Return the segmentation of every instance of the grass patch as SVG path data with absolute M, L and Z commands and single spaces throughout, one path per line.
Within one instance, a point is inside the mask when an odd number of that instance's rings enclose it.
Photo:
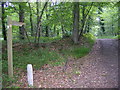
M 32 51 L 28 49 L 30 48 L 25 48 L 24 51 L 25 52 L 21 52 L 15 51 L 13 53 L 13 60 L 14 68 L 17 68 L 26 69 L 27 64 L 32 64 L 35 69 L 39 69 L 41 67 L 45 64 L 48 64 L 50 62 L 54 62 L 59 60 L 59 61 L 63 59 L 59 54 L 54 51 L 50 51 L 48 48 L 42 49 L 44 48 L 40 48 L 37 50 L 32 50 Z M 4 65 L 3 68 L 5 72 L 7 68 L 7 57 L 6 60 L 3 60 Z M 5 57 L 8 55 L 4 54 Z
M 97 39 L 120 39 L 120 35 L 116 35 L 118 36 L 98 36 Z
M 90 49 L 91 48 L 81 47 L 71 47 L 70 49 L 66 49 L 61 51 L 65 56 L 70 56 L 76 59 L 80 58 L 84 56 L 89 53 Z
M 31 52 L 29 48 L 24 48 L 23 52 L 14 51 L 13 54 L 13 58 L 14 72 L 18 72 L 20 71 L 16 71 L 14 70 L 18 68 L 23 70 L 26 71 L 27 64 L 32 64 L 34 69 L 40 69 L 43 65 L 48 64 L 54 65 L 58 65 L 62 64 L 63 61 L 64 63 L 64 58 L 54 51 L 51 51 L 47 48 L 43 48 L 45 49 L 41 48 L 37 49 L 39 50 L 32 50 Z M 4 60 L 2 61 L 3 77 L 3 87 L 6 86 L 7 86 L 11 83 L 16 81 L 9 78 L 8 77 L 7 72 L 8 66 L 7 61 L 7 57 L 6 53 L 3 54 L 3 58 Z
M 41 42 L 44 43 L 55 42 L 53 41 L 59 40 L 62 38 L 60 37 L 41 37 Z
M 98 36 L 97 39 L 113 39 L 115 37 L 113 36 Z

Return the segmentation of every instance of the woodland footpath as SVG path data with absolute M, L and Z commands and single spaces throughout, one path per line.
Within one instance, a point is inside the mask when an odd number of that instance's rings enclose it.
M 117 73 L 118 67 L 118 55 L 120 35 L 120 2 L 56 2 L 52 1 L 40 2 L 31 2 L 26 2 L 9 2 L 11 1 L 4 2 L 0 2 L 1 11 L 2 15 L 1 19 L 0 34 L 2 37 L 0 39 L 2 43 L 2 62 L 1 60 L 2 68 L 2 79 L 0 78 L 2 82 L 2 88 L 23 88 L 27 87 L 32 88 L 84 88 L 117 88 L 118 86 L 118 71 Z M 13 61 L 14 77 L 9 79 L 8 74 L 7 40 L 8 23 L 7 21 L 8 15 L 12 20 L 24 23 L 26 24 L 22 26 L 12 26 L 13 50 Z M 32 64 L 34 72 L 34 86 L 32 87 L 28 86 L 26 74 L 26 70 L 27 64 Z

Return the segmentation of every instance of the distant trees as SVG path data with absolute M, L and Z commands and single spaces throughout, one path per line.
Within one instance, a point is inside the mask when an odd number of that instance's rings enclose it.
M 7 18 L 4 16 L 11 16 L 13 20 L 14 20 L 26 23 L 26 26 L 19 27 L 19 31 L 17 27 L 13 27 L 14 38 L 19 36 L 20 41 L 21 40 L 23 40 L 29 37 L 30 41 L 34 42 L 35 43 L 39 43 L 41 37 L 60 37 L 65 38 L 63 37 L 69 36 L 71 37 L 74 43 L 78 43 L 81 39 L 85 33 L 92 33 L 98 35 L 103 35 L 103 33 L 108 34 L 115 35 L 117 32 L 118 31 L 116 27 L 119 24 L 116 24 L 118 20 L 117 10 L 119 10 L 120 9 L 113 6 L 117 3 L 105 3 L 85 2 L 59 2 L 55 1 L 57 2 L 33 2 L 35 3 L 27 2 L 18 2 L 20 3 L 14 2 L 2 2 L 2 31 L 4 40 L 6 40 L 6 24 Z M 8 5 L 4 7 L 4 4 L 6 4 Z M 99 16 L 99 20 L 95 20 L 98 18 Z M 39 0 L 35 0 L 37 1 Z
M 48 3 L 48 1 L 46 2 L 45 3 L 41 11 L 40 16 L 39 13 L 39 9 L 38 2 L 36 3 L 37 5 L 37 26 L 36 37 L 35 42 L 39 43 L 40 38 L 41 26 L 41 20 L 44 13 L 44 11 Z M 37 41 L 36 42 L 36 40 L 37 40 Z

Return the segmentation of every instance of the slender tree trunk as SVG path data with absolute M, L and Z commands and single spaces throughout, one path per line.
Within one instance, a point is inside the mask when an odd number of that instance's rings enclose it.
M 46 25 L 46 35 L 44 36 L 49 37 L 49 27 L 50 26 Z M 47 13 L 48 11 L 46 6 L 46 20 L 48 20 L 48 16 L 49 16 Z
M 65 26 L 61 25 L 62 33 L 62 37 L 66 36 L 65 35 L 65 32 L 64 27 Z
M 90 26 L 88 21 L 87 29 L 87 33 L 89 33 L 90 29 Z
M 86 16 L 85 18 L 85 7 L 87 6 L 83 5 L 82 12 L 82 19 L 83 17 L 82 22 L 82 26 L 80 30 L 80 33 L 79 38 L 82 36 L 84 28 Z
M 111 29 L 112 27 L 112 32 L 111 32 L 113 36 L 115 32 L 114 31 L 114 27 L 113 16 L 112 18 L 112 24 Z
M 57 30 L 57 36 L 59 36 L 59 30 Z
M 46 32 L 45 36 L 48 37 L 49 37 L 49 35 L 48 26 L 46 24 Z
M 39 2 L 37 0 L 36 5 L 37 17 L 37 22 L 36 29 L 35 42 L 36 44 L 37 40 L 38 33 L 39 25 L 39 19 L 38 21 L 39 17 Z
M 84 34 L 87 33 L 88 29 L 87 31 L 88 27 L 88 23 L 85 25 Z
M 6 42 L 7 38 L 5 25 L 5 11 L 4 6 L 4 2 L 2 2 L 2 31 L 3 37 Z
M 101 17 L 99 17 L 100 19 L 100 23 L 99 21 L 101 29 L 103 32 L 103 34 L 105 34 L 104 21 L 104 19 L 101 19 Z M 102 14 L 100 13 L 103 12 L 102 8 L 100 7 L 98 7 L 99 11 L 98 10 L 98 14 Z
M 24 12 L 23 8 L 21 4 L 19 4 L 19 22 L 24 22 Z M 25 29 L 24 25 L 20 27 L 19 26 L 20 39 L 25 39 L 25 35 L 24 31 Z
M 31 36 L 33 36 L 34 35 L 33 30 L 33 23 L 32 16 L 32 12 L 30 3 L 28 3 L 30 11 L 30 18 L 31 30 Z
M 48 1 L 46 2 L 45 2 L 44 6 L 39 17 L 39 10 L 38 5 L 39 7 L 38 2 L 36 2 L 37 8 L 37 29 L 36 33 L 35 42 L 35 44 L 37 40 L 37 45 L 39 43 L 40 39 L 41 26 L 41 22 L 42 16 L 44 12 L 45 8 L 47 5 Z
M 44 6 L 39 17 L 38 18 L 38 42 L 36 43 L 39 43 L 40 39 L 41 26 L 41 22 L 42 16 L 46 7 L 48 3 L 48 2 L 49 1 L 45 2 Z
M 78 37 L 79 33 L 78 35 L 79 31 L 79 2 L 73 2 L 73 7 L 74 5 L 73 10 L 73 28 L 72 35 L 72 39 L 75 44 L 78 43 Z
M 55 24 L 53 28 L 54 30 L 54 36 L 56 36 L 56 28 Z
M 88 11 L 87 10 L 87 14 L 85 14 L 85 8 L 86 6 L 84 4 L 82 13 L 83 17 L 82 22 L 83 23 L 81 29 L 80 28 L 80 33 L 78 39 L 79 39 L 79 41 L 82 36 L 84 30 L 85 24 L 86 26 L 87 16 L 88 16 L 91 9 L 93 5 L 93 2 L 92 2 L 90 7 Z
M 120 35 L 120 0 L 118 3 L 118 35 Z
M 90 15 L 89 14 L 88 20 L 91 20 L 87 22 L 87 33 L 89 33 L 91 28 L 90 27 L 90 21 L 92 20 Z

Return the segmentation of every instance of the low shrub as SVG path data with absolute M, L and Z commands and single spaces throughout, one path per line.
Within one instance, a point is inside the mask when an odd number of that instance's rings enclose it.
M 90 46 L 93 46 L 94 42 L 95 42 L 96 38 L 93 34 L 89 33 L 85 33 L 87 34 L 83 34 L 83 38 L 84 38 L 86 42 L 90 44 Z
M 118 35 L 113 38 L 114 39 L 120 39 L 120 35 Z

